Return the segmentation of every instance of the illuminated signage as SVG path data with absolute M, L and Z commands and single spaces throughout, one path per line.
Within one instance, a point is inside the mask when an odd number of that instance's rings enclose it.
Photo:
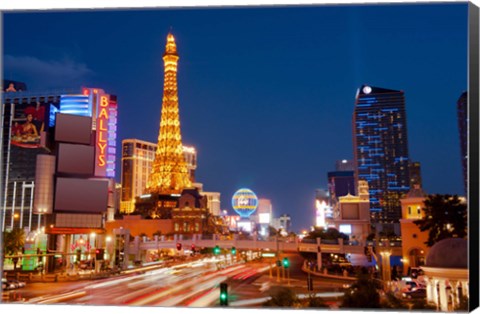
M 270 213 L 259 213 L 258 215 L 259 219 L 259 223 L 262 224 L 269 224 L 271 221 L 271 217 Z
M 96 145 L 95 168 L 95 175 L 103 177 L 114 177 L 115 175 L 116 134 L 117 114 L 117 103 L 110 95 L 106 94 L 100 89 L 93 89 L 93 97 L 96 115 L 95 125 L 96 133 Z
M 339 231 L 342 233 L 349 235 L 352 233 L 352 229 L 351 225 L 340 225 L 339 227 Z
M 107 135 L 108 131 L 107 127 L 109 116 L 108 106 L 109 104 L 107 96 L 100 96 L 100 107 L 99 113 L 97 117 L 97 142 L 96 140 L 97 150 L 96 163 L 98 167 L 102 169 L 106 167 L 106 157 L 107 139 Z M 106 172 L 106 168 L 104 171 Z
M 325 227 L 326 223 L 326 220 L 325 222 L 327 207 L 328 207 L 325 201 L 322 201 L 316 200 L 316 226 L 319 227 Z

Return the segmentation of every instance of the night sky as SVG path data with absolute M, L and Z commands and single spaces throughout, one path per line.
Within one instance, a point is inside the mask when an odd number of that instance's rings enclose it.
M 467 3 L 430 5 L 336 5 L 284 7 L 130 10 L 97 10 L 30 13 L 9 13 L 4 15 L 4 78 L 25 82 L 31 91 L 67 87 L 98 87 L 118 96 L 119 110 L 118 141 L 119 153 L 122 139 L 132 137 L 157 143 L 163 87 L 163 54 L 169 29 L 175 36 L 180 57 L 178 77 L 180 117 L 184 144 L 195 146 L 198 152 L 197 181 L 204 183 L 204 190 L 222 192 L 222 208 L 233 214 L 230 199 L 236 190 L 243 187 L 251 188 L 259 197 L 271 199 L 275 216 L 285 213 L 292 215 L 294 232 L 314 225 L 314 189 L 327 187 L 327 171 L 334 171 L 336 159 L 353 159 L 352 120 L 356 90 L 363 84 L 405 91 L 410 159 L 421 162 L 424 189 L 429 193 L 463 193 L 459 140 L 456 113 L 456 101 L 467 88 Z M 120 183 L 120 152 L 117 161 L 117 179 Z

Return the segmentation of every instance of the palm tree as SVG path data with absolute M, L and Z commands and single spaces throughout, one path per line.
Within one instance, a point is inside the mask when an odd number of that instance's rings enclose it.
M 425 206 L 423 209 L 425 213 L 424 218 L 413 222 L 419 227 L 421 231 L 429 231 L 428 241 L 424 243 L 430 247 L 439 241 L 448 238 L 456 237 L 463 238 L 467 236 L 467 205 L 459 199 L 458 195 L 447 195 L 436 194 L 432 195 L 429 195 L 424 202 Z
M 9 232 L 5 231 L 3 234 L 3 239 L 4 241 L 3 246 L 5 255 L 15 255 L 23 249 L 25 241 L 25 233 L 23 229 L 18 228 L 14 228 Z M 16 270 L 16 265 L 18 261 L 18 257 L 14 257 L 12 260 L 14 264 L 14 270 Z

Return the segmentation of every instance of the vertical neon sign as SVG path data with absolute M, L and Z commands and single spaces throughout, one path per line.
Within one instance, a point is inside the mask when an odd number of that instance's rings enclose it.
M 109 113 L 109 103 L 107 95 L 102 95 L 100 98 L 98 114 L 96 124 L 96 167 L 95 176 L 106 176 L 106 162 L 107 158 L 106 154 L 107 150 L 107 140 Z

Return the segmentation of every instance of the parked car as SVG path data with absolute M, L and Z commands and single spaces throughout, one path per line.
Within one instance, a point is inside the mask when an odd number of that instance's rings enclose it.
M 15 283 L 11 281 L 6 279 L 7 278 L 2 278 L 2 290 L 12 290 L 18 288 L 18 285 Z
M 424 271 L 419 267 L 412 267 L 410 270 L 410 275 L 413 279 L 417 279 L 417 277 L 422 276 L 424 275 Z
M 402 292 L 412 291 L 421 288 L 426 288 L 426 286 L 417 280 L 412 279 L 410 280 L 402 280 L 401 283 L 402 288 Z
M 24 282 L 13 279 L 8 281 L 16 285 L 17 288 L 22 288 L 26 286 L 26 283 Z
M 426 289 L 424 288 L 420 288 L 416 289 L 409 291 L 403 293 L 402 296 L 407 299 L 422 299 L 426 298 Z

